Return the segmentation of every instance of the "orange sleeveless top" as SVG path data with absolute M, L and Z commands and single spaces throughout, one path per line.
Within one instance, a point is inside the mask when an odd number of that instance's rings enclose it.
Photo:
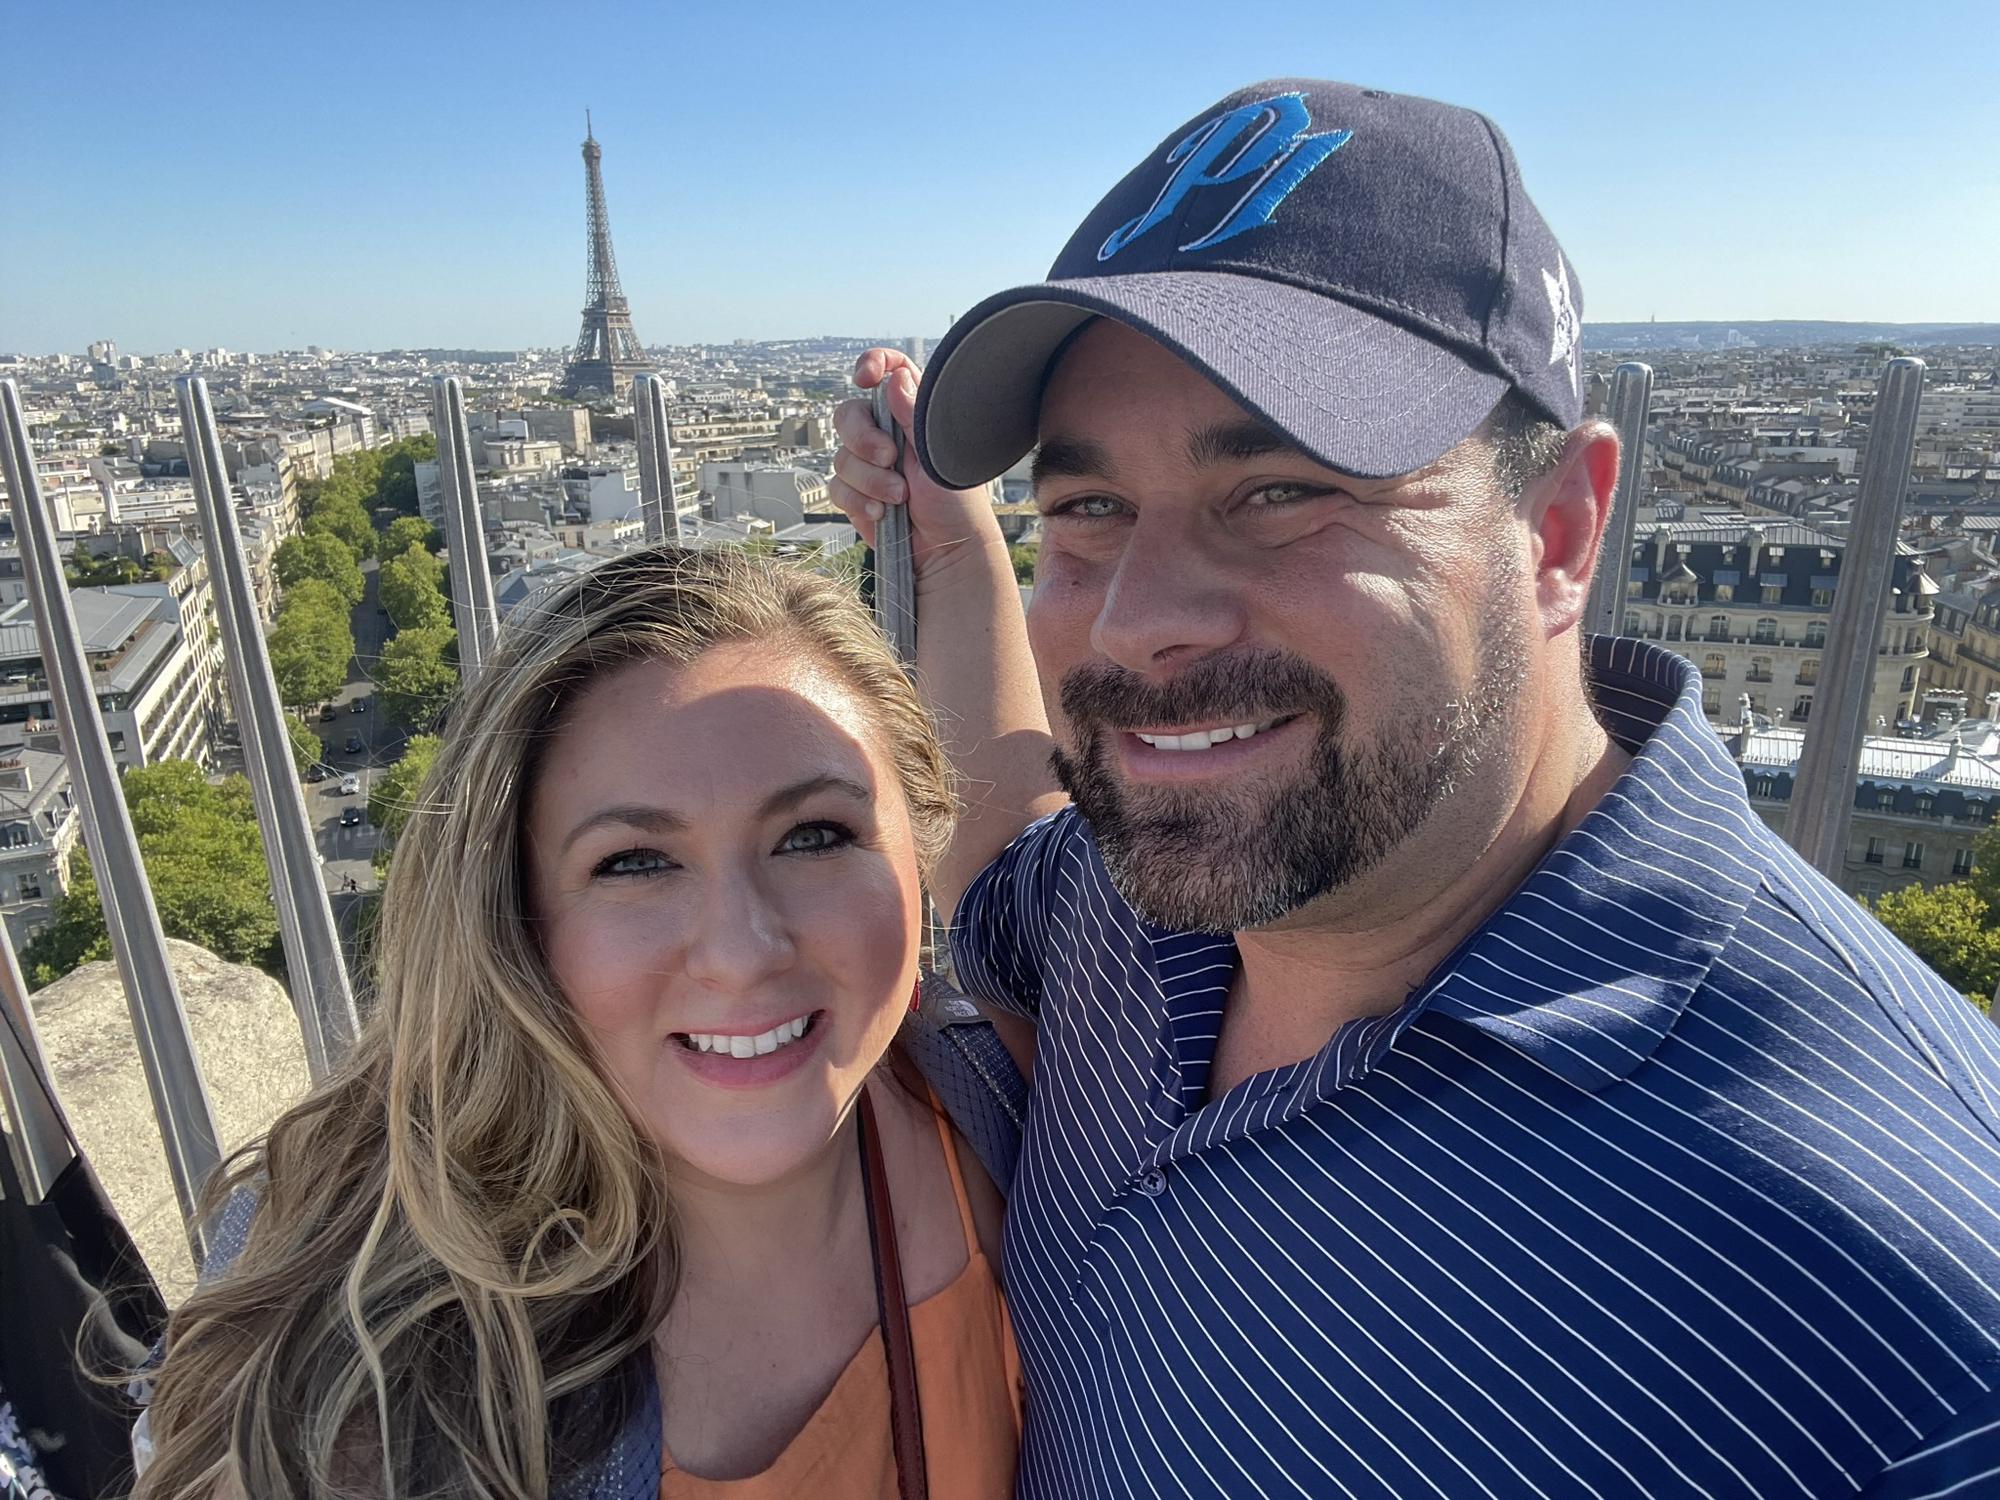
M 1008 1500 L 1012 1495 L 1021 1425 L 1021 1376 L 1013 1334 L 997 1277 L 980 1247 L 950 1126 L 940 1112 L 938 1125 L 967 1250 L 967 1264 L 949 1285 L 908 1309 L 916 1360 L 929 1492 L 937 1500 Z M 895 1500 L 898 1493 L 890 1430 L 890 1398 L 886 1359 L 878 1329 L 865 1340 L 814 1413 L 776 1461 L 758 1475 L 736 1480 L 711 1480 L 685 1473 L 665 1454 L 660 1500 Z

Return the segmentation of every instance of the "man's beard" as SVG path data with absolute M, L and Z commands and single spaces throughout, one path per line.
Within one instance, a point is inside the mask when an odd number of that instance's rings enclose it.
M 1428 705 L 1413 691 L 1406 717 L 1361 744 L 1343 741 L 1347 699 L 1331 678 L 1295 656 L 1275 650 L 1209 658 L 1160 686 L 1106 663 L 1081 666 L 1063 678 L 1061 700 L 1077 750 L 1053 754 L 1057 777 L 1091 825 L 1114 886 L 1143 919 L 1174 930 L 1226 933 L 1267 925 L 1350 883 L 1410 838 L 1448 794 L 1466 781 L 1502 728 L 1528 670 L 1520 631 L 1497 625 L 1484 640 L 1470 693 Z M 1155 726 L 1261 722 L 1297 713 L 1317 716 L 1319 729 L 1304 770 L 1294 778 L 1186 786 L 1131 787 L 1112 766 L 1111 734 Z

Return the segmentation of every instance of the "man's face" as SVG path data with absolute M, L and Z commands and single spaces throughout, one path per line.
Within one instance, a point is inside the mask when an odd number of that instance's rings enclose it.
M 1118 890 L 1148 920 L 1180 929 L 1225 932 L 1274 924 L 1370 876 L 1466 858 L 1441 805 L 1499 804 L 1520 779 L 1512 710 L 1530 684 L 1540 649 L 1528 531 L 1497 489 L 1484 440 L 1472 438 L 1427 470 L 1387 481 L 1352 480 L 1305 457 L 1176 357 L 1121 325 L 1100 320 L 1063 355 L 1043 399 L 1035 485 L 1044 531 L 1029 627 L 1047 701 L 1060 712 L 1058 774 L 1095 831 Z

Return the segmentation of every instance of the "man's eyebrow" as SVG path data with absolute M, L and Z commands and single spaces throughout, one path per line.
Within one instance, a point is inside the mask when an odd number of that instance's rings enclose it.
M 1198 469 L 1229 461 L 1242 461 L 1275 454 L 1305 455 L 1299 446 L 1264 423 L 1253 419 L 1239 419 L 1218 423 L 1191 433 L 1186 444 L 1189 463 Z
M 587 832 L 609 825 L 626 826 L 657 834 L 683 833 L 689 826 L 687 819 L 666 809 L 644 804 L 619 804 L 598 810 L 581 821 L 565 836 L 561 848 L 565 851 Z M 865 804 L 873 800 L 867 788 L 848 777 L 827 773 L 808 777 L 772 793 L 759 808 L 759 816 L 766 817 L 792 808 L 822 792 L 833 792 Z
M 1108 454 L 1100 444 L 1084 439 L 1055 438 L 1042 443 L 1036 450 L 1031 466 L 1031 486 L 1038 487 L 1046 480 L 1058 477 L 1096 478 L 1109 476 L 1113 470 Z

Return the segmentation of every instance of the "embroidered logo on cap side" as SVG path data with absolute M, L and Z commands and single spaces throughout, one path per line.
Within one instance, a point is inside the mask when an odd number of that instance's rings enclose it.
M 1312 121 L 1302 94 L 1289 93 L 1246 104 L 1202 123 L 1168 153 L 1167 161 L 1177 166 L 1147 211 L 1113 231 L 1096 255 L 1100 262 L 1111 259 L 1144 234 L 1174 217 L 1190 194 L 1205 188 L 1246 181 L 1244 193 L 1209 232 L 1178 248 L 1183 252 L 1205 249 L 1269 222 L 1283 200 L 1354 133 L 1343 129 L 1308 135 Z
M 1567 372 L 1574 394 L 1580 395 L 1580 371 L 1576 357 L 1580 333 L 1579 320 L 1568 281 L 1566 261 L 1558 254 L 1557 275 L 1552 275 L 1544 268 L 1541 274 L 1550 306 L 1552 329 L 1549 363 L 1552 367 L 1567 360 Z

